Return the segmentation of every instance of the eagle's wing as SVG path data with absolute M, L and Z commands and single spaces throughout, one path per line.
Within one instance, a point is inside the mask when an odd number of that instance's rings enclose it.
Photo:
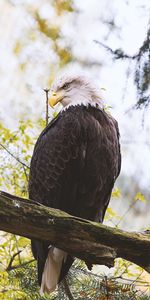
M 29 194 L 30 198 L 36 200 L 41 203 L 50 207 L 59 208 L 65 209 L 62 202 L 63 181 L 69 179 L 64 177 L 64 175 L 69 175 L 68 166 L 71 171 L 72 163 L 78 158 L 80 149 L 80 145 L 82 142 L 80 136 L 80 125 L 76 119 L 72 120 L 71 116 L 67 114 L 63 116 L 60 114 L 58 118 L 50 123 L 37 140 L 31 161 L 30 169 L 29 188 Z M 69 191 L 69 185 L 68 188 Z
M 39 202 L 47 206 L 64 210 L 69 212 L 73 211 L 71 204 L 75 200 L 78 177 L 82 161 L 77 159 L 80 151 L 82 142 L 81 138 L 80 125 L 77 119 L 68 114 L 62 115 L 60 114 L 57 118 L 50 123 L 37 140 L 31 162 L 30 168 L 29 191 L 29 197 L 34 200 Z M 33 256 L 38 260 L 38 275 L 39 283 L 41 283 L 43 270 L 49 249 L 48 248 L 50 243 L 37 240 L 31 240 Z M 68 256 L 64 269 L 63 276 L 67 273 L 74 259 Z

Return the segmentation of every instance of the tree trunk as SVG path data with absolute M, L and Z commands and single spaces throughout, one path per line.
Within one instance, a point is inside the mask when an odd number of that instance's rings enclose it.
M 114 258 L 121 257 L 134 263 L 140 266 L 150 273 L 150 230 L 142 233 L 138 232 L 129 232 L 114 228 L 90 221 L 72 216 L 64 212 L 57 209 L 49 208 L 34 201 L 27 199 L 20 198 L 4 192 L 0 192 L 0 230 L 23 236 L 30 238 L 34 238 L 47 241 L 70 254 L 83 260 L 89 265 L 94 264 L 102 264 L 111 267 L 114 265 Z

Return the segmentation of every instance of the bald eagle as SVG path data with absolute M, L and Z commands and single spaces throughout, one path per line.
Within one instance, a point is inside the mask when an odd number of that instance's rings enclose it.
M 29 185 L 29 197 L 49 207 L 57 208 L 76 216 L 99 222 L 102 222 L 110 199 L 112 190 L 116 179 L 120 173 L 121 160 L 119 140 L 119 132 L 116 120 L 104 110 L 103 102 L 97 89 L 88 79 L 82 76 L 64 76 L 54 82 L 49 103 L 52 108 L 60 101 L 63 107 L 59 113 L 48 125 L 40 135 L 36 143 L 31 161 Z M 49 293 L 53 291 L 57 285 L 66 275 L 73 262 L 73 257 L 61 250 L 51 245 L 50 242 L 40 240 L 40 235 L 38 240 L 33 239 L 31 242 L 33 255 L 37 261 L 38 269 L 38 280 L 41 287 L 41 295 L 45 292 Z

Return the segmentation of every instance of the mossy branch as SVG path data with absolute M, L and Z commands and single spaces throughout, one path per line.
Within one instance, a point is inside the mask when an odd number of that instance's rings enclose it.
M 121 257 L 130 261 L 142 267 L 150 273 L 150 230 L 142 233 L 138 232 L 129 232 L 107 226 L 72 216 L 62 211 L 56 209 L 45 207 L 45 206 L 31 200 L 18 197 L 12 195 L 1 191 L 0 194 L 0 230 L 27 237 L 50 241 L 51 244 L 64 250 L 72 255 L 85 261 L 87 265 L 94 264 L 104 264 L 110 267 L 114 265 L 114 258 Z

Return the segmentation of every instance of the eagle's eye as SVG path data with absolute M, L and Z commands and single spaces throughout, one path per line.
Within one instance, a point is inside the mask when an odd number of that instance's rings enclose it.
M 62 88 L 63 89 L 67 90 L 70 84 L 69 83 L 65 83 Z

